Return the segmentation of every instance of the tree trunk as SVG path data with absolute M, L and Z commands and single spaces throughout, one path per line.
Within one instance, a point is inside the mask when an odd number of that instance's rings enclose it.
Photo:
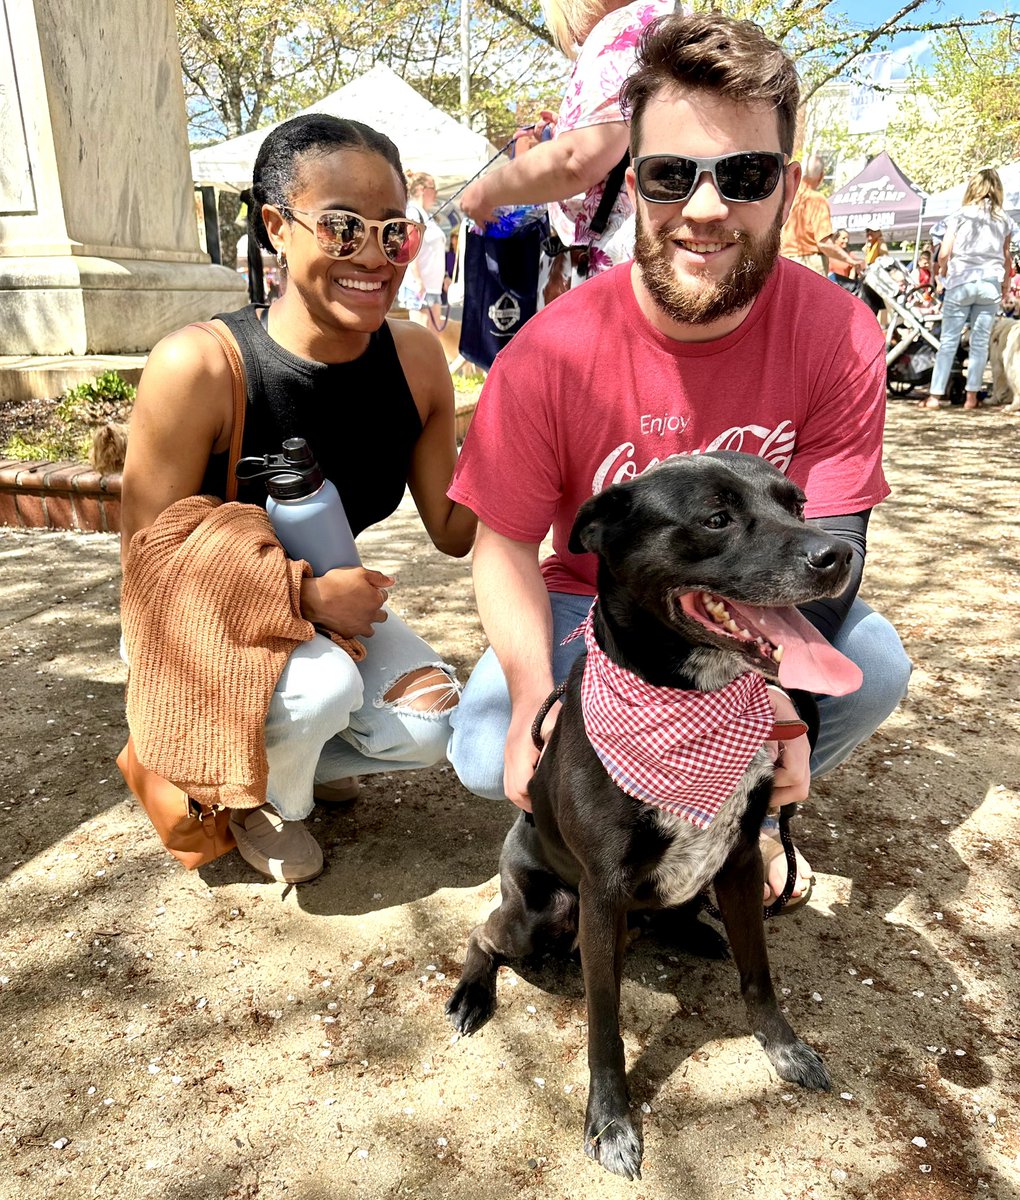
M 217 208 L 222 264 L 234 269 L 236 262 L 237 243 L 243 231 L 236 221 L 240 210 L 240 195 L 234 191 L 220 190 L 217 195 Z

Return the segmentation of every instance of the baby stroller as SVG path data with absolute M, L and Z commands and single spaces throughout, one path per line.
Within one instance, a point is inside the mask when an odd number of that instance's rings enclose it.
M 901 265 L 890 256 L 882 259 L 868 267 L 863 280 L 883 301 L 889 316 L 886 334 L 887 386 L 890 394 L 905 397 L 916 391 L 927 390 L 930 384 L 936 356 L 940 347 L 941 306 L 930 285 L 913 286 Z M 965 369 L 967 349 L 962 339 L 951 370 L 946 396 L 949 403 L 963 403 L 965 389 Z

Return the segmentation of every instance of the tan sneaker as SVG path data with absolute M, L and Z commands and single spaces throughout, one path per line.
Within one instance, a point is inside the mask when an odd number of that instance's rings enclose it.
M 268 877 L 282 882 L 293 883 L 311 880 L 322 872 L 324 865 L 322 850 L 301 821 L 284 821 L 271 807 L 264 806 L 254 809 L 232 809 L 229 826 L 235 837 L 241 856 L 258 871 Z
M 357 776 L 340 778 L 326 783 L 315 783 L 313 787 L 313 796 L 315 800 L 331 803 L 350 803 L 356 799 L 360 790 L 360 781 Z

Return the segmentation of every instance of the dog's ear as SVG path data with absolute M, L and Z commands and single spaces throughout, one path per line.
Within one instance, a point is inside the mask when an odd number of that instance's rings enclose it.
M 632 506 L 631 488 L 624 484 L 614 485 L 585 501 L 578 510 L 567 547 L 571 553 L 580 554 L 585 552 L 602 553 L 606 548 L 614 532 L 628 515 Z

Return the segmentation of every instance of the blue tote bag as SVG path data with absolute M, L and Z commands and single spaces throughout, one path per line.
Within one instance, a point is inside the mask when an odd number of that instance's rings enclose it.
M 498 223 L 487 225 L 483 231 L 470 230 L 465 235 L 463 319 L 459 347 L 460 354 L 471 363 L 488 370 L 497 354 L 536 311 L 538 303 L 541 248 L 550 231 L 544 209 L 531 208 L 502 217 Z

